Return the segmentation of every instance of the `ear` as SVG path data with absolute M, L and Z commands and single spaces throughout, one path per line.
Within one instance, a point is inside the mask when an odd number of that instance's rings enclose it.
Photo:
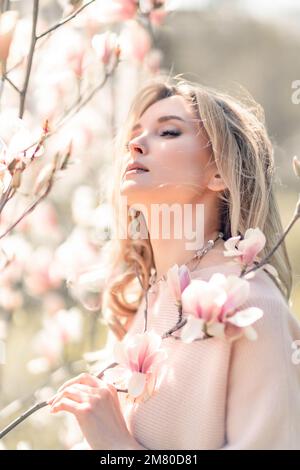
M 213 191 L 221 191 L 226 189 L 227 187 L 224 181 L 221 177 L 219 173 L 215 173 L 210 179 L 207 186 L 208 188 L 209 189 Z

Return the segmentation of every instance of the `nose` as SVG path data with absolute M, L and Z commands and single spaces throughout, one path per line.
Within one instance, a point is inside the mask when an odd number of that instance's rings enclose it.
M 140 141 L 135 139 L 131 139 L 133 140 L 129 141 L 128 146 L 129 151 L 133 154 L 136 153 L 144 154 L 146 153 L 146 149 L 144 144 Z

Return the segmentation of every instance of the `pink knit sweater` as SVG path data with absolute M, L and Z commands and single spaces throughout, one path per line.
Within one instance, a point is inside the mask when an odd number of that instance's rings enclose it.
M 300 323 L 293 315 L 281 293 L 267 274 L 261 270 L 250 282 L 251 287 L 249 300 L 243 307 L 256 306 L 264 310 L 264 316 L 253 325 L 259 336 L 255 342 L 243 337 L 232 343 L 218 338 L 211 338 L 187 344 L 170 338 L 164 339 L 162 345 L 168 352 L 168 367 L 158 392 L 144 403 L 132 405 L 125 404 L 124 394 L 120 393 L 120 401 L 129 430 L 138 442 L 147 449 L 300 449 Z M 148 311 L 148 330 L 153 329 L 161 335 L 175 324 L 178 318 L 178 312 L 166 283 L 162 280 L 156 292 L 152 294 Z M 208 280 L 214 272 L 239 274 L 240 269 L 236 263 L 228 262 L 223 264 L 199 269 L 191 273 L 192 278 Z M 143 332 L 145 304 L 143 300 L 126 336 Z M 294 350 L 292 345 L 297 339 L 299 351 Z

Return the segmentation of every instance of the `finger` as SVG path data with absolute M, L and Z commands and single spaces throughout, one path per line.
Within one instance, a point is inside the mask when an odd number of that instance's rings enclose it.
M 80 402 L 87 400 L 90 396 L 100 396 L 100 390 L 101 389 L 81 384 L 74 384 L 71 386 L 67 387 L 54 395 L 49 401 L 48 399 L 48 404 L 53 405 L 53 403 L 57 401 L 63 397 L 64 396 L 68 397 Z
M 105 386 L 105 382 L 97 378 L 97 377 L 87 373 L 83 373 L 67 381 L 60 387 L 59 386 L 58 392 L 59 392 L 65 388 L 76 383 L 84 384 L 89 385 L 94 387 L 98 387 L 103 384 Z
M 66 397 L 71 399 L 79 403 L 81 403 L 88 400 L 90 394 L 74 385 L 69 387 L 68 387 L 57 394 L 50 403 L 48 402 L 52 407 L 61 400 Z
M 96 387 L 91 387 L 87 385 L 75 383 L 76 384 L 70 385 L 72 386 L 67 386 L 54 394 L 47 402 L 50 406 L 57 398 L 60 398 L 65 394 L 63 393 L 68 391 L 72 393 L 78 393 L 82 392 L 84 394 L 93 395 L 97 393 L 99 389 L 94 388 Z
M 84 404 L 82 403 L 78 403 L 66 397 L 63 397 L 61 401 L 54 406 L 50 411 L 51 413 L 55 413 L 61 411 L 66 411 L 70 412 L 75 415 L 77 415 L 83 410 Z

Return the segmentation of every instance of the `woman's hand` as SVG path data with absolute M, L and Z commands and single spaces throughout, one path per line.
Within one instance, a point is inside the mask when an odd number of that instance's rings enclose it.
M 94 376 L 85 373 L 69 380 L 59 388 L 57 394 L 47 402 L 51 407 L 51 412 L 55 413 L 59 411 L 67 411 L 73 414 L 76 418 L 83 434 L 86 440 L 92 449 L 104 449 L 108 450 L 117 449 L 143 449 L 128 431 L 121 409 L 117 392 L 114 386 L 108 384 Z

